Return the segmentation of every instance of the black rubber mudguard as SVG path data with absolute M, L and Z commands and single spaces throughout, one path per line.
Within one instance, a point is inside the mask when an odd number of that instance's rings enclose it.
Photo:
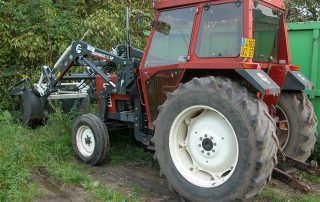
M 253 69 L 237 69 L 236 72 L 238 73 L 254 87 L 260 92 L 267 95 L 273 94 L 276 95 L 280 94 L 280 87 L 266 74 L 263 70 Z
M 283 90 L 313 90 L 314 88 L 314 86 L 312 82 L 304 76 L 301 72 L 297 71 L 288 71 L 286 77 L 283 87 Z

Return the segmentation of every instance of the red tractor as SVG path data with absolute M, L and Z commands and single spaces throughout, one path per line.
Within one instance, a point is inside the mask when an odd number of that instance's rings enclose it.
M 76 119 L 72 131 L 72 142 L 76 156 L 85 163 L 93 165 L 102 164 L 108 154 L 109 144 L 108 130 L 121 126 L 133 128 L 135 140 L 154 150 L 161 170 L 171 187 L 183 197 L 191 201 L 234 201 L 249 198 L 259 193 L 265 185 L 277 163 L 277 153 L 282 161 L 287 158 L 302 164 L 310 156 L 317 138 L 317 119 L 312 105 L 303 91 L 314 87 L 312 83 L 301 74 L 298 67 L 291 64 L 286 21 L 288 14 L 282 0 L 183 0 L 159 0 L 155 2 L 156 18 L 144 52 L 130 46 L 128 35 L 126 45 L 119 45 L 110 52 L 96 48 L 82 41 L 73 42 L 57 62 L 52 70 L 44 65 L 39 82 L 28 89 L 28 80 L 23 80 L 23 87 L 11 89 L 11 95 L 23 95 L 24 105 L 24 115 L 23 122 L 27 124 L 42 117 L 48 99 L 61 99 L 65 102 L 76 98 L 80 99 L 80 104 L 88 103 L 88 88 L 83 88 L 85 81 L 93 80 L 95 85 L 90 88 L 95 90 L 98 99 L 99 115 L 85 114 Z M 82 74 L 68 74 L 72 66 L 83 66 L 87 70 Z M 79 80 L 74 89 L 69 91 L 62 87 L 72 85 L 62 82 L 66 80 Z M 120 67 L 118 75 L 111 74 Z

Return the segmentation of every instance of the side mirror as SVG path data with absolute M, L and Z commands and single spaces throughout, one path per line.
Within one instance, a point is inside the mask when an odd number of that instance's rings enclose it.
M 287 17 L 288 19 L 292 17 L 296 16 L 300 13 L 299 12 L 297 8 L 289 8 L 287 11 Z

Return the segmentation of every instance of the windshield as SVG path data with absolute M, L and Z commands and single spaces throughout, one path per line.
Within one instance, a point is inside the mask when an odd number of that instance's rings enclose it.
M 253 35 L 256 42 L 254 57 L 254 61 L 261 62 L 277 62 L 278 54 L 279 31 L 280 19 L 280 12 L 273 10 L 272 9 L 260 4 L 258 4 L 253 11 Z
M 162 12 L 159 17 L 154 34 L 146 62 L 145 67 L 155 67 L 176 64 L 180 62 L 185 62 L 188 54 L 189 47 L 192 31 L 194 19 L 195 18 L 196 8 L 192 7 L 193 8 L 187 8 L 181 9 Z
M 203 11 L 202 16 L 198 38 L 196 52 L 197 56 L 202 58 L 215 57 L 235 57 L 239 56 L 241 48 L 241 41 L 243 33 L 243 8 L 242 4 L 228 3 L 229 4 L 215 5 L 210 5 L 210 7 L 205 7 Z

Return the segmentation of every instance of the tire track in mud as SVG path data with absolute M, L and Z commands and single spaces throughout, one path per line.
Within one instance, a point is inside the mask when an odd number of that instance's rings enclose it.
M 182 201 L 178 194 L 169 190 L 167 180 L 163 177 L 159 177 L 159 167 L 155 165 L 150 165 L 150 164 L 142 166 L 123 165 L 115 166 L 108 164 L 90 169 L 90 175 L 102 185 L 111 190 L 122 193 L 128 196 L 135 194 L 134 198 L 139 201 L 154 202 L 175 202 Z M 32 176 L 32 180 L 39 185 L 39 190 L 43 194 L 34 201 L 38 202 L 52 201 L 57 202 L 73 201 L 80 202 L 95 201 L 83 188 L 66 186 L 50 179 L 45 173 L 37 173 Z M 309 194 L 303 194 L 276 180 L 273 180 L 266 186 L 287 196 L 289 201 L 290 197 L 299 195 L 320 197 L 320 184 L 313 183 L 306 180 L 302 180 L 312 188 Z M 134 186 L 141 187 L 143 191 L 136 193 L 133 192 Z M 264 201 L 268 201 L 268 200 L 252 198 L 248 202 Z
M 163 177 L 159 177 L 159 169 L 154 166 L 141 166 L 137 167 L 129 166 L 114 166 L 106 165 L 101 167 L 97 167 L 94 172 L 93 177 L 101 183 L 110 188 L 123 193 L 127 194 L 131 192 L 130 188 L 127 184 L 132 183 L 140 187 L 144 190 L 139 197 L 141 201 L 154 201 L 152 202 L 161 201 L 167 201 L 169 202 L 180 201 L 180 198 L 178 194 L 169 190 L 167 180 Z
M 71 187 L 63 185 L 57 184 L 59 183 L 54 182 L 44 175 L 35 175 L 35 173 L 32 177 L 33 181 L 37 183 L 41 196 L 35 199 L 34 201 L 37 202 L 48 202 L 46 201 L 55 202 L 70 202 L 68 201 L 74 202 L 72 201 L 81 202 L 92 202 L 96 201 L 92 199 L 89 194 L 79 187 Z

